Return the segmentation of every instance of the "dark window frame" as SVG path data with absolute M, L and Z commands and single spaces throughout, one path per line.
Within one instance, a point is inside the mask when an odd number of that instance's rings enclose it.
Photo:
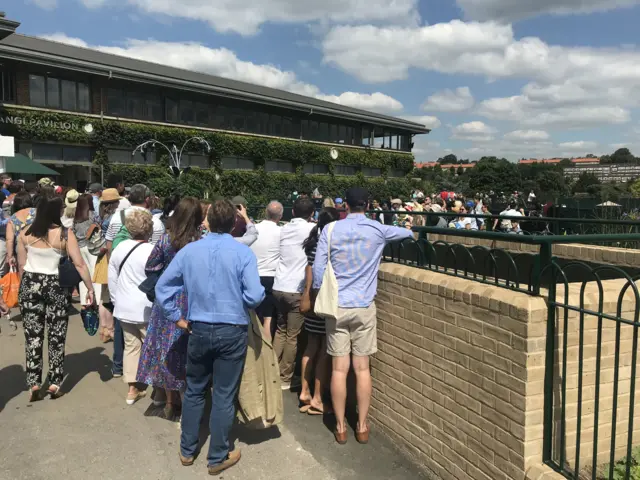
M 29 73 L 29 105 L 34 106 L 59 110 L 66 111 L 89 113 L 91 112 L 91 87 L 89 81 L 84 81 L 70 78 L 63 75 L 33 73 Z M 40 105 L 34 105 L 32 101 L 31 92 L 31 77 L 39 77 L 44 79 L 44 93 L 45 97 L 44 106 Z M 75 109 L 63 108 L 62 103 L 63 105 L 62 85 L 63 81 L 73 83 L 75 88 Z M 58 91 L 57 95 L 58 99 L 58 106 L 50 105 L 49 96 L 49 79 L 54 80 L 58 82 Z M 88 92 L 88 109 L 80 109 L 80 85 L 85 86 Z
M 15 72 L 10 70 L 4 66 L 0 66 L 0 101 L 10 103 L 14 103 L 16 100 L 16 79 Z

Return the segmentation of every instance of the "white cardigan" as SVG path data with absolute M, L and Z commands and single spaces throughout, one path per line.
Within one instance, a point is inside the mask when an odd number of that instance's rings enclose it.
M 109 262 L 108 281 L 110 296 L 114 306 L 114 317 L 123 322 L 135 324 L 148 324 L 151 312 L 152 304 L 138 287 L 146 279 L 145 268 L 148 258 L 154 248 L 153 244 L 146 243 L 139 246 L 128 258 L 121 271 L 119 272 L 120 266 L 126 256 L 139 242 L 132 240 L 124 240 L 113 251 Z

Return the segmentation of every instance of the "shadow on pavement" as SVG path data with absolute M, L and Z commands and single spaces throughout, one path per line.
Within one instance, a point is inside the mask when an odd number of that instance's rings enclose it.
M 112 379 L 111 366 L 111 360 L 104 352 L 104 348 L 100 347 L 95 347 L 80 353 L 69 354 L 65 358 L 65 367 L 66 377 L 62 386 L 62 392 L 69 393 L 88 373 L 97 372 L 100 376 L 100 378 L 103 382 Z
M 11 365 L 0 370 L 0 413 L 2 412 L 10 400 L 22 393 L 27 391 L 25 380 L 25 373 L 24 368 L 20 365 Z

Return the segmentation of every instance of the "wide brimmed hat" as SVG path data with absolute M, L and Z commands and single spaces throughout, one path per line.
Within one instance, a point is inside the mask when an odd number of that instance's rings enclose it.
M 42 178 L 38 181 L 39 185 L 44 186 L 44 185 L 48 186 L 52 186 L 54 185 L 54 181 L 51 178 L 45 177 L 43 178 Z
M 103 203 L 108 203 L 115 202 L 121 200 L 121 196 L 119 194 L 117 189 L 113 188 L 109 188 L 104 190 L 103 191 L 100 200 Z
M 79 193 L 74 189 L 67 191 L 67 193 L 65 199 L 65 204 L 67 208 L 75 208 L 77 205 L 77 201 L 79 197 Z

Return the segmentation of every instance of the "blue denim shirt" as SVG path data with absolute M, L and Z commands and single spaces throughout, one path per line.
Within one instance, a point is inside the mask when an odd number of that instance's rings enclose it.
M 261 284 L 255 256 L 249 247 L 241 244 L 228 234 L 209 233 L 205 238 L 189 244 L 177 253 L 156 284 L 156 299 L 169 321 L 176 322 L 181 319 L 181 311 L 176 302 L 177 295 L 184 289 L 187 295 L 188 307 L 187 320 L 215 324 L 248 325 L 250 320 L 248 310 L 257 307 L 265 297 L 265 290 Z
M 377 290 L 377 276 L 383 249 L 388 242 L 397 241 L 413 237 L 412 231 L 404 228 L 383 225 L 379 222 L 366 218 L 364 214 L 349 214 L 346 219 L 336 222 L 331 239 L 331 260 L 338 284 L 338 305 L 343 308 L 368 308 L 374 300 Z M 318 243 L 313 269 L 313 287 L 317 289 L 321 286 L 328 259 L 327 244 L 328 227 L 324 227 Z

